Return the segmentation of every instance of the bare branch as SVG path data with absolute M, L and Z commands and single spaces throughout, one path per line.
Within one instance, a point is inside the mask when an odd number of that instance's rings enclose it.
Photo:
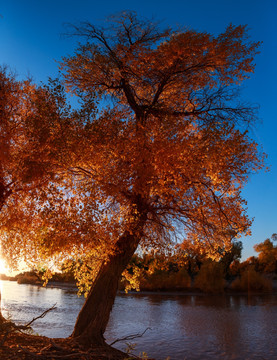
M 134 335 L 129 335 L 123 338 L 117 339 L 110 344 L 110 346 L 111 346 L 118 342 L 129 340 L 133 340 L 133 339 L 142 337 L 146 332 L 147 330 L 151 330 L 150 326 L 149 328 L 148 326 L 142 333 L 132 334 Z
M 53 306 L 46 310 L 40 315 L 34 318 L 28 323 L 25 325 L 24 326 L 25 328 L 29 328 L 31 324 L 35 322 L 37 320 L 41 318 L 44 318 L 48 312 L 49 312 L 56 309 L 56 302 Z

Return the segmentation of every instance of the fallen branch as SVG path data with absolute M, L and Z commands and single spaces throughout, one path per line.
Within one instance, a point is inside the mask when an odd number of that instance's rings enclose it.
M 136 338 L 142 337 L 146 332 L 148 330 L 152 330 L 150 329 L 152 328 L 148 327 L 140 334 L 141 333 L 130 335 L 129 335 L 123 338 L 117 339 L 110 344 L 110 346 L 114 345 L 116 343 L 121 341 L 132 340 Z
M 30 328 L 30 326 L 32 323 L 40 318 L 44 318 L 47 313 L 51 311 L 56 309 L 56 302 L 52 307 L 46 310 L 40 315 L 32 319 L 30 322 L 23 326 L 23 327 Z
M 41 349 L 40 352 L 41 353 L 48 351 L 50 351 L 52 349 L 60 351 L 64 351 L 65 349 L 63 347 L 59 346 L 55 343 L 54 343 L 53 339 L 49 338 L 50 344 L 49 344 Z
M 19 331 L 21 332 L 25 330 L 29 330 L 34 322 L 40 318 L 44 318 L 47 313 L 57 308 L 55 303 L 52 307 L 46 310 L 40 315 L 34 318 L 26 324 L 24 325 L 17 325 L 14 323 L 10 321 L 7 321 L 2 324 L 1 323 L 1 327 L 5 333 L 3 338 L 1 342 L 0 341 L 0 346 L 2 346 L 5 342 L 9 334 L 13 333 L 14 332 Z

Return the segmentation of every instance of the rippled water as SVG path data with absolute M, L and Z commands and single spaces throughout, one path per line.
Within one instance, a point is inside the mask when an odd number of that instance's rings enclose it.
M 129 342 L 136 343 L 135 354 L 145 352 L 150 357 L 163 360 L 169 357 L 173 360 L 205 360 L 230 359 L 234 360 L 259 359 L 273 360 L 277 359 L 277 295 L 263 296 L 198 296 L 175 294 L 121 294 L 117 296 L 115 304 L 105 336 L 108 342 L 132 334 L 143 332 L 148 327 L 152 328 L 142 337 Z M 29 285 L 19 285 L 14 282 L 2 281 L 2 308 L 5 315 L 9 314 L 14 321 L 26 322 L 39 314 L 57 302 L 57 309 L 38 321 L 34 325 L 34 331 L 40 334 L 53 337 L 66 337 L 71 333 L 77 315 L 83 304 L 83 298 L 78 298 L 74 292 L 68 290 L 45 288 Z M 126 349 L 126 343 L 118 343 L 117 348 Z

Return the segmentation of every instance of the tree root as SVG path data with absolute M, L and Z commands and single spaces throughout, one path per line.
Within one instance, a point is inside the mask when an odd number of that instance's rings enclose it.
M 19 332 L 11 332 L 7 338 L 3 346 L 0 347 L 0 359 L 19 360 L 50 360 L 54 359 L 61 360 L 59 359 L 80 360 L 114 360 L 133 359 L 137 359 L 137 357 L 123 352 L 114 348 L 107 344 L 102 345 L 96 344 L 91 344 L 90 348 L 84 347 L 71 338 L 61 339 L 52 339 L 45 337 L 27 334 Z M 3 335 L 0 334 L 0 342 Z
M 60 359 L 79 360 L 109 360 L 138 359 L 136 356 L 125 353 L 111 346 L 117 342 L 121 341 L 134 339 L 143 336 L 144 334 L 149 328 L 148 328 L 141 334 L 130 335 L 120 339 L 113 341 L 111 345 L 104 343 L 105 344 L 92 343 L 89 347 L 83 345 L 76 339 L 71 337 L 66 339 L 51 339 L 46 337 L 31 335 L 26 333 L 26 330 L 31 329 L 31 325 L 37 320 L 44 317 L 49 312 L 55 309 L 55 304 L 52 307 L 46 310 L 40 315 L 34 318 L 24 325 L 17 325 L 10 321 L 5 321 L 0 324 L 0 359 L 25 360 L 29 359 L 36 360 Z

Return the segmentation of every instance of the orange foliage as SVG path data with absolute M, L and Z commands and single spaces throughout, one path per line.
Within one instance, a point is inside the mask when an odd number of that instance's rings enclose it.
M 247 233 L 251 223 L 245 212 L 245 202 L 240 195 L 242 187 L 248 179 L 249 173 L 259 170 L 263 165 L 263 154 L 258 153 L 257 144 L 250 139 L 246 131 L 241 130 L 240 124 L 252 122 L 255 117 L 255 110 L 241 104 L 237 99 L 237 84 L 248 77 L 254 68 L 253 58 L 259 44 L 248 42 L 245 26 L 229 26 L 224 33 L 216 37 L 209 34 L 192 31 L 160 31 L 153 23 L 141 21 L 132 13 L 124 13 L 107 29 L 98 28 L 86 23 L 75 29 L 77 34 L 85 37 L 86 43 L 79 47 L 74 55 L 63 59 L 61 67 L 67 89 L 80 97 L 83 103 L 82 109 L 71 113 L 68 119 L 71 129 L 61 133 L 61 111 L 54 116 L 55 124 L 51 129 L 52 143 L 42 137 L 40 145 L 46 141 L 54 165 L 59 164 L 64 172 L 56 172 L 47 190 L 36 194 L 36 211 L 23 210 L 35 219 L 26 238 L 23 234 L 14 236 L 5 243 L 6 253 L 17 248 L 26 253 L 31 261 L 34 254 L 63 261 L 67 257 L 78 257 L 83 260 L 78 273 L 91 283 L 101 263 L 108 264 L 112 256 L 120 252 L 120 240 L 128 238 L 130 247 L 148 249 L 158 248 L 167 251 L 176 239 L 186 239 L 212 257 L 216 257 L 218 248 L 231 248 L 231 234 Z M 104 97 L 113 100 L 95 115 L 95 105 Z M 38 123 L 36 136 L 43 134 L 42 125 Z
M 276 272 L 277 274 L 277 246 L 274 246 L 273 242 L 276 238 L 276 234 L 273 234 L 271 238 L 273 241 L 269 239 L 267 239 L 263 242 L 254 246 L 255 251 L 259 253 L 258 257 L 258 261 L 263 271 L 267 273 L 272 273 Z
M 59 158 L 63 144 L 63 138 L 67 126 L 63 126 L 64 117 L 59 114 L 61 98 L 57 91 L 51 93 L 50 88 L 36 86 L 29 81 L 17 81 L 13 75 L 5 68 L 0 68 L 0 215 L 1 227 L 0 233 L 1 239 L 0 250 L 12 267 L 16 268 L 17 263 L 24 257 L 31 258 L 34 263 L 37 259 L 27 238 L 23 239 L 20 233 L 30 233 L 32 229 L 31 222 L 36 222 L 35 215 L 37 215 L 40 207 L 45 201 L 43 194 L 47 187 L 49 191 L 49 184 L 53 183 L 61 169 Z

